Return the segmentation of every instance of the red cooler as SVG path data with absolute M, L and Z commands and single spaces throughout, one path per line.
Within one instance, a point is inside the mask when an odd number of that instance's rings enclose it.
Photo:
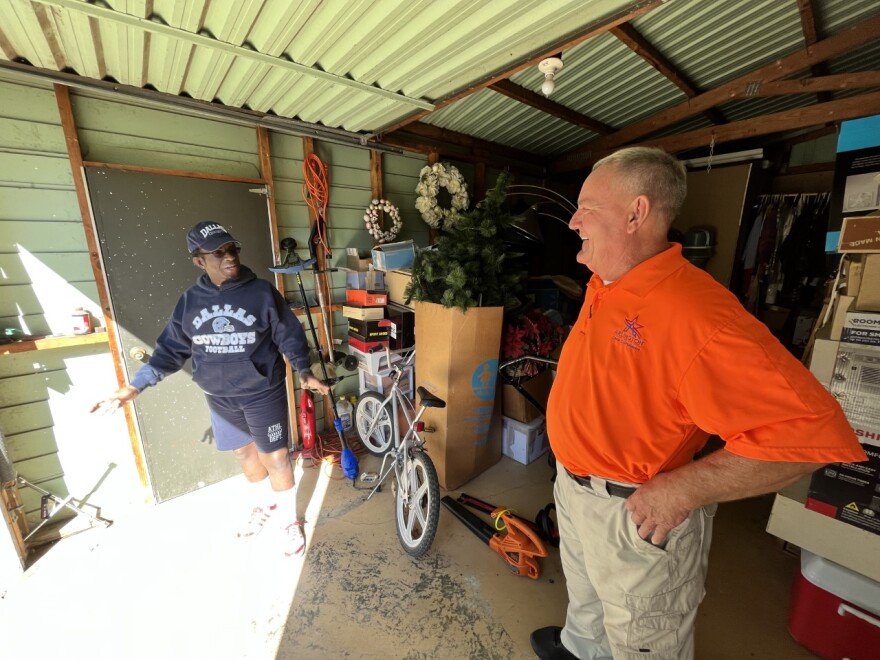
M 877 660 L 880 656 L 880 584 L 868 578 L 806 551 L 801 550 L 801 571 L 794 581 L 789 616 L 789 630 L 795 640 L 814 653 L 828 660 Z

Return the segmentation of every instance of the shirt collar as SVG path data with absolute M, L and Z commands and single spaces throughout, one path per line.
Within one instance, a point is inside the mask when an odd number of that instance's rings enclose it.
M 605 288 L 610 289 L 618 287 L 640 297 L 644 297 L 661 281 L 685 265 L 687 261 L 682 257 L 682 246 L 677 243 L 671 243 L 667 249 L 639 264 L 613 282 L 606 286 L 598 276 L 593 274 L 587 286 L 597 291 Z

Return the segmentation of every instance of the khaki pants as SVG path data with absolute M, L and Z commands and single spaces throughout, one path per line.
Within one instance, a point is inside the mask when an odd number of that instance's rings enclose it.
M 704 587 L 715 505 L 692 511 L 687 520 L 671 531 L 662 549 L 640 538 L 623 498 L 609 496 L 603 480 L 594 478 L 592 489 L 577 483 L 563 469 L 559 469 L 554 489 L 558 527 L 560 532 L 560 552 L 569 598 L 566 621 L 561 638 L 567 649 L 583 660 L 604 658 L 677 660 L 694 658 L 693 637 L 696 612 L 705 592 Z

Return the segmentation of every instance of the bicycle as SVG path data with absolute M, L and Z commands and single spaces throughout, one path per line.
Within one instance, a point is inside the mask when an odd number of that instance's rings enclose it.
M 423 556 L 431 546 L 437 530 L 440 508 L 439 482 L 435 467 L 425 448 L 425 442 L 420 435 L 426 428 L 420 419 L 428 407 L 444 408 L 446 403 L 421 387 L 416 388 L 420 404 L 419 411 L 401 391 L 400 380 L 405 370 L 412 362 L 416 351 L 412 351 L 402 362 L 389 366 L 392 373 L 390 391 L 384 398 L 376 392 L 367 392 L 361 395 L 355 410 L 355 426 L 361 441 L 369 453 L 383 458 L 377 483 L 368 496 L 367 501 L 379 490 L 383 482 L 393 472 L 396 478 L 391 487 L 395 498 L 395 522 L 398 538 L 405 552 L 416 558 Z M 409 427 L 401 438 L 398 413 L 403 415 Z

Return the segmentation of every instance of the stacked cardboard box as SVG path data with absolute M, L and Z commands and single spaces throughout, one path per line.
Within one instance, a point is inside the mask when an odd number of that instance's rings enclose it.
M 806 502 L 808 508 L 880 535 L 880 312 L 880 239 L 880 217 L 868 218 L 845 218 L 838 250 L 846 253 L 841 270 L 843 277 L 841 289 L 847 292 L 833 300 L 826 325 L 817 333 L 810 360 L 810 369 L 837 399 L 869 457 L 867 462 L 828 465 L 814 473 Z

